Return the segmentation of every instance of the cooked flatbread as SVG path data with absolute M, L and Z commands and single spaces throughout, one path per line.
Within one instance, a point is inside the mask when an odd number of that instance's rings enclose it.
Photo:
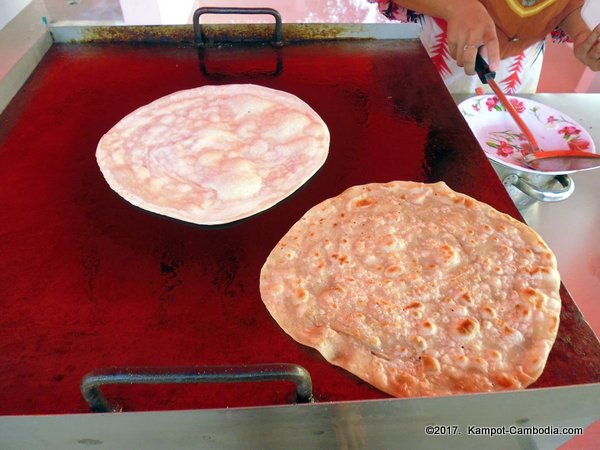
M 329 145 L 329 133 L 326 124 L 310 106 L 292 94 L 256 85 L 240 84 L 236 85 L 206 86 L 174 93 L 141 107 L 124 118 L 101 138 L 96 153 L 97 162 L 109 186 L 132 204 L 156 213 L 199 224 L 222 224 L 247 217 L 271 207 L 298 189 L 322 166 L 327 157 Z
M 396 181 L 391 183 L 356 186 L 313 207 L 285 235 L 270 254 L 261 271 L 260 292 L 265 305 L 278 324 L 298 342 L 317 349 L 329 362 L 344 368 L 383 391 L 395 396 L 427 396 L 524 388 L 538 378 L 542 372 L 558 331 L 561 302 L 559 295 L 559 277 L 553 252 L 531 228 L 481 202 L 452 190 L 443 183 L 427 184 Z

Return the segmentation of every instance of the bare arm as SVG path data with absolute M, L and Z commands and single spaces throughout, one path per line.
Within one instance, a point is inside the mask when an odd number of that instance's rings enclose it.
M 567 16 L 560 25 L 566 33 L 570 36 L 574 43 L 574 54 L 579 60 L 595 71 L 600 71 L 600 25 L 597 25 L 591 32 L 581 17 L 581 9 L 577 9 Z
M 478 47 L 484 45 L 483 53 L 487 55 L 491 70 L 496 70 L 500 62 L 499 51 L 499 45 L 494 22 L 484 6 L 477 0 L 394 0 L 397 4 L 430 16 L 445 20 L 448 24 L 448 43 L 450 54 L 456 61 L 458 66 L 464 67 L 465 73 L 471 75 L 475 74 L 474 66 Z

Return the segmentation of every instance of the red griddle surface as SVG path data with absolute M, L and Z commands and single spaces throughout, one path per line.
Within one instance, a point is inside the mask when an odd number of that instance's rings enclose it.
M 300 364 L 312 374 L 316 401 L 362 400 L 387 397 L 343 370 L 326 363 L 317 352 L 296 343 L 279 328 L 263 306 L 259 293 L 259 272 L 269 252 L 290 227 L 313 205 L 353 185 L 394 180 L 445 181 L 449 186 L 518 217 L 517 212 L 452 101 L 420 44 L 412 41 L 357 41 L 292 44 L 281 49 L 245 47 L 207 49 L 202 65 L 194 48 L 185 46 L 137 44 L 89 45 L 54 45 L 0 119 L 0 414 L 76 413 L 90 410 L 78 391 L 81 378 L 92 370 L 113 366 L 183 366 L 283 362 Z M 331 132 L 330 156 L 322 169 L 300 190 L 270 210 L 243 221 L 220 227 L 195 226 L 149 213 L 129 205 L 108 187 L 97 166 L 94 155 L 99 138 L 125 115 L 163 95 L 204 84 L 254 83 L 291 92 L 310 104 L 328 124 Z M 203 408 L 282 404 L 290 401 L 293 385 L 276 383 L 176 386 L 128 386 L 105 389 L 110 400 L 123 402 L 127 410 Z M 599 345 L 564 288 L 561 332 L 539 387 L 599 381 Z

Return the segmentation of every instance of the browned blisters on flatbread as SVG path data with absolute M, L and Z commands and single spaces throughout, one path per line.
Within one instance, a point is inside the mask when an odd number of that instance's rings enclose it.
M 442 261 L 445 262 L 449 262 L 455 258 L 457 253 L 455 249 L 451 246 L 446 244 L 444 244 L 439 247 L 440 256 Z
M 517 313 L 517 315 L 519 315 L 526 318 L 527 317 L 531 316 L 531 309 L 527 306 L 518 303 L 515 305 L 515 309 Z
M 269 290 L 271 294 L 276 296 L 282 294 L 284 291 L 284 286 L 281 284 L 272 284 L 269 288 Z
M 486 355 L 490 361 L 494 361 L 494 360 L 498 361 L 502 359 L 502 354 L 497 350 L 488 350 L 490 351 L 486 352 Z
M 422 310 L 424 309 L 424 304 L 418 301 L 414 301 L 416 302 L 412 302 L 404 307 L 405 310 L 411 309 Z
M 488 360 L 480 356 L 475 356 L 477 357 L 470 358 L 469 363 L 470 361 L 470 368 L 474 370 L 478 370 L 484 372 L 488 370 L 489 365 Z
M 436 333 L 437 332 L 437 328 L 435 324 L 431 321 L 430 320 L 426 320 L 420 323 L 421 332 L 426 335 L 431 335 Z
M 534 305 L 534 307 L 540 309 L 543 305 L 545 300 L 544 295 L 539 292 L 535 289 L 530 287 L 527 287 L 521 291 L 524 299 L 528 302 Z
M 391 383 L 393 388 L 395 388 L 394 391 L 400 392 L 404 394 L 403 396 L 408 396 L 412 390 L 412 388 L 417 381 L 417 378 L 406 372 L 400 372 L 394 376 Z
M 343 295 L 347 292 L 341 287 L 339 286 L 335 286 L 329 289 L 329 290 L 337 294 Z
M 392 265 L 388 267 L 386 267 L 384 272 L 386 276 L 390 277 L 394 277 L 400 275 L 398 274 L 402 273 L 402 269 L 400 266 L 396 265 Z
M 555 333 L 558 331 L 559 325 L 559 317 L 557 316 L 552 316 L 550 319 L 550 323 L 549 330 L 551 333 Z
M 520 383 L 512 376 L 506 373 L 502 372 L 503 373 L 499 373 L 493 377 L 493 381 L 500 387 L 504 389 L 513 389 L 519 387 Z
M 516 371 L 515 376 L 521 386 L 527 386 L 533 382 L 538 377 L 540 372 L 536 373 L 534 377 L 526 373 L 520 368 Z M 543 368 L 543 364 L 546 362 L 541 360 L 535 361 L 541 358 L 534 358 L 534 364 L 539 365 Z
M 459 299 L 461 303 L 469 304 L 473 304 L 473 297 L 470 292 L 464 292 L 460 295 Z
M 300 342 L 315 348 L 329 361 L 346 369 L 382 390 L 396 396 L 441 395 L 525 388 L 541 374 L 558 329 L 560 312 L 559 280 L 554 256 L 530 228 L 482 203 L 453 191 L 441 183 L 431 185 L 400 181 L 353 187 L 309 210 L 287 235 L 300 237 L 288 250 L 276 245 L 261 271 L 261 295 L 268 310 L 287 333 Z M 308 290 L 308 297 L 298 296 L 299 288 Z
M 335 260 L 341 265 L 349 264 L 350 260 L 350 258 L 346 255 L 345 254 L 333 253 L 332 255 L 331 253 L 331 258 Z
M 509 336 L 507 335 L 511 335 L 515 333 L 515 329 L 507 325 L 504 325 L 502 329 L 503 334 Z
M 489 306 L 485 306 L 481 308 L 481 313 L 484 318 L 489 319 L 493 319 L 497 317 L 497 313 L 495 309 Z
M 308 291 L 304 289 L 300 289 L 296 290 L 296 297 L 301 300 L 306 300 L 308 297 Z
M 365 207 L 373 205 L 375 203 L 377 203 L 375 201 L 367 198 L 356 201 L 354 204 L 354 206 L 359 207 Z
M 453 202 L 457 204 L 462 204 L 468 208 L 472 208 L 477 204 L 474 200 L 467 197 L 454 197 Z
M 547 276 L 551 274 L 551 270 L 547 267 L 538 266 L 528 271 L 533 276 Z
M 346 292 L 342 287 L 338 286 L 332 286 L 334 287 L 327 288 L 322 292 L 319 298 L 320 303 L 324 306 L 335 309 L 339 308 L 338 307 L 338 302 L 343 299 Z
M 470 336 L 474 334 L 479 327 L 479 323 L 475 320 L 470 318 L 466 318 L 459 323 L 456 328 L 457 332 L 461 335 L 466 336 Z
M 454 362 L 457 366 L 462 367 L 467 367 L 469 363 L 469 358 L 464 355 L 460 354 L 461 355 L 457 355 L 454 359 Z
M 420 359 L 422 364 L 424 372 L 435 373 L 439 373 L 441 369 L 440 363 L 439 362 L 435 357 L 429 356 L 424 356 Z
M 421 350 L 423 350 L 427 349 L 427 342 L 423 337 L 419 336 L 412 336 L 411 341 L 415 346 Z

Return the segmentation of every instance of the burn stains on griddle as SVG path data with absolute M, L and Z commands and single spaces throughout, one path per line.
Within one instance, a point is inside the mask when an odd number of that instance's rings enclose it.
M 125 27 L 115 26 L 102 26 L 84 27 L 81 36 L 76 40 L 81 43 L 130 43 L 134 42 L 141 43 L 173 43 L 181 45 L 185 44 L 192 45 L 194 40 L 192 27 L 186 26 L 169 26 L 156 25 L 152 26 L 129 26 Z
M 100 265 L 100 258 L 97 247 L 91 246 L 89 249 L 85 250 L 85 253 L 82 259 L 82 264 L 86 280 L 87 280 L 88 294 L 88 300 L 95 303 L 96 301 L 94 290 L 95 281 Z
M 173 301 L 172 293 L 174 289 L 178 286 L 182 284 L 182 280 L 178 277 L 178 273 L 177 271 L 183 264 L 180 262 L 172 260 L 168 262 L 162 261 L 160 263 L 160 270 L 163 281 L 163 289 L 158 297 L 162 301 Z
M 351 94 L 354 101 L 355 108 L 357 112 L 361 113 L 362 117 L 359 118 L 358 125 L 363 127 L 367 125 L 369 121 L 368 100 L 369 102 L 368 96 L 366 93 L 358 89 L 357 89 Z
M 448 145 L 447 141 L 444 137 L 447 130 L 442 131 L 435 129 L 430 129 L 427 135 L 423 163 L 422 161 L 423 174 L 427 182 L 436 182 L 444 179 L 444 174 L 451 170 L 453 165 L 458 155 Z M 450 163 L 450 169 L 448 166 Z
M 179 262 L 174 262 L 168 263 L 161 261 L 160 263 L 160 267 L 161 273 L 164 277 L 169 278 L 176 278 L 177 274 L 176 270 L 179 266 Z
M 170 323 L 169 312 L 169 307 L 175 300 L 175 289 L 183 283 L 182 279 L 179 277 L 178 270 L 184 264 L 177 260 L 170 258 L 164 253 L 160 262 L 160 272 L 162 281 L 160 291 L 158 295 L 158 303 L 156 307 L 156 312 L 155 316 L 157 323 L 160 327 L 168 327 Z
M 244 291 L 244 285 L 240 282 L 235 283 L 237 273 L 240 267 L 239 257 L 234 252 L 229 254 L 225 254 L 220 257 L 213 260 L 214 267 L 213 270 L 212 285 L 228 297 L 233 297 Z
M 192 27 L 188 25 L 155 25 L 145 26 L 94 26 L 82 28 L 82 34 L 75 39 L 79 43 L 143 43 L 189 45 L 194 44 L 194 35 Z M 270 42 L 273 32 L 273 24 L 202 24 L 202 31 L 206 42 L 210 44 L 229 42 Z M 298 42 L 339 39 L 342 34 L 354 34 L 358 24 L 297 24 L 283 23 L 285 42 Z

